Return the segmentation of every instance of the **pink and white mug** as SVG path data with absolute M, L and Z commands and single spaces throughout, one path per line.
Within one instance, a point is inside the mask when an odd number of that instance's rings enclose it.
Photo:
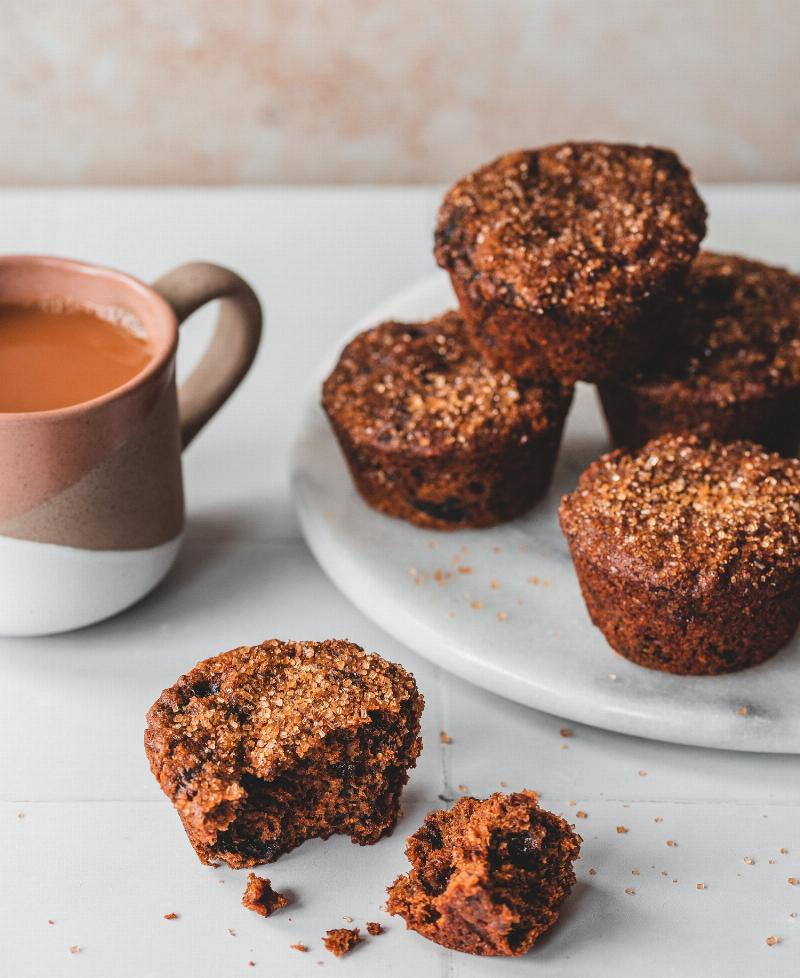
M 250 286 L 229 269 L 206 263 L 184 264 L 150 286 L 124 273 L 78 261 L 38 256 L 0 256 L 0 303 L 27 303 L 61 298 L 98 308 L 114 309 L 134 318 L 147 336 L 153 353 L 143 370 L 124 385 L 90 401 L 55 410 L 0 414 L 0 635 L 47 634 L 75 629 L 111 616 L 139 600 L 164 577 L 178 554 L 185 528 L 181 452 L 237 387 L 254 361 L 261 335 L 262 317 L 259 301 Z M 179 324 L 203 304 L 220 299 L 219 319 L 212 340 L 197 368 L 178 391 L 174 378 Z

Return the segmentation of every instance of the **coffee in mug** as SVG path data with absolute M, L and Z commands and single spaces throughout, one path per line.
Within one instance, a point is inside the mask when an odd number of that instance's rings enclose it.
M 73 304 L 66 297 L 53 297 L 45 302 L 22 304 L 0 303 L 0 412 L 28 412 L 54 410 L 91 400 L 121 386 L 142 371 L 153 354 L 153 346 L 141 324 L 122 309 L 97 309 Z
M 261 307 L 253 290 L 231 270 L 199 261 L 180 267 L 150 286 L 121 272 L 81 262 L 49 257 L 0 256 L 0 635 L 31 635 L 67 631 L 99 621 L 133 604 L 154 587 L 173 565 L 183 539 L 184 517 L 181 452 L 239 385 L 255 357 L 261 335 Z M 178 389 L 174 376 L 179 323 L 211 300 L 219 300 L 219 320 L 208 349 L 187 381 Z

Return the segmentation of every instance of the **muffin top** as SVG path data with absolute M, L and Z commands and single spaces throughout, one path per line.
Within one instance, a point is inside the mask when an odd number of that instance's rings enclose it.
M 696 255 L 705 231 L 705 208 L 679 158 L 670 150 L 621 144 L 567 143 L 536 150 L 517 151 L 503 156 L 457 182 L 446 194 L 439 215 L 435 241 L 437 263 L 472 283 L 484 300 L 496 300 L 543 314 L 613 319 L 628 318 L 640 305 L 678 279 Z
M 244 771 L 267 781 L 320 744 L 330 732 L 369 724 L 369 711 L 400 712 L 410 700 L 422 704 L 413 676 L 401 667 L 346 641 L 285 642 L 274 639 L 253 647 L 241 647 L 201 662 L 164 692 L 148 712 L 146 744 L 151 764 L 165 791 L 172 796 L 191 781 L 195 788 L 214 786 Z
M 636 387 L 672 387 L 676 382 L 697 395 L 723 402 L 762 394 L 766 390 L 800 386 L 800 277 L 784 269 L 734 255 L 724 255 L 703 251 L 692 266 L 686 281 L 686 287 L 669 316 L 675 341 L 670 349 L 651 370 L 642 371 L 630 381 Z
M 515 380 L 507 372 L 489 367 L 470 346 L 461 316 L 454 311 L 427 322 L 415 323 L 387 322 L 360 334 L 348 344 L 323 388 L 323 406 L 331 418 L 358 444 L 426 456 L 460 450 L 465 447 L 502 448 L 497 442 L 511 437 L 525 440 L 560 421 L 569 404 L 572 390 L 550 380 L 540 385 Z
M 790 586 L 800 578 L 800 459 L 785 459 L 748 442 L 705 443 L 693 435 L 669 435 L 652 440 L 634 455 L 615 450 L 592 463 L 582 475 L 575 491 L 561 499 L 560 521 L 573 549 L 590 562 L 659 587 L 685 587 L 698 595 L 726 579 L 740 590 Z

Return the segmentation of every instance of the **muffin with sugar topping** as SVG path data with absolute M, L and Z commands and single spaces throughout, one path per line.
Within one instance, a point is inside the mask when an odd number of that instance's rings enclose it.
M 678 674 L 711 675 L 736 671 L 766 661 L 790 641 L 800 621 L 800 461 L 765 452 L 752 442 L 706 443 L 691 434 L 655 438 L 634 455 L 615 451 L 594 462 L 582 475 L 575 490 L 561 500 L 560 517 L 590 617 L 616 651 L 640 665 Z
M 152 771 L 179 814 L 191 843 L 203 863 L 224 862 L 235 868 L 271 862 L 308 839 L 342 833 L 361 845 L 374 843 L 393 829 L 398 814 L 400 793 L 421 750 L 420 717 L 424 703 L 410 672 L 347 641 L 285 642 L 273 639 L 257 646 L 238 648 L 199 663 L 160 696 L 148 713 L 145 746 Z
M 460 180 L 447 192 L 440 210 L 435 237 L 435 257 L 448 272 L 474 339 L 489 361 L 518 377 L 538 376 L 544 367 L 566 382 L 603 380 L 629 373 L 654 355 L 664 338 L 655 315 L 681 285 L 705 232 L 705 208 L 679 158 L 670 150 L 621 144 L 576 142 L 508 153 Z
M 418 323 L 387 322 L 361 333 L 347 345 L 323 388 L 322 403 L 342 449 L 358 491 L 370 507 L 426 528 L 441 529 L 488 526 L 520 516 L 545 494 L 551 479 L 573 390 L 547 376 L 537 381 L 522 381 L 486 364 L 471 346 L 460 315 L 450 311 L 430 321 Z
M 614 442 L 618 447 L 637 448 L 656 435 L 686 431 L 723 441 L 750 440 L 786 455 L 796 454 L 800 440 L 800 277 L 778 267 L 736 256 L 702 252 L 691 268 L 685 289 L 666 316 L 666 327 L 673 338 L 656 362 L 632 376 L 600 385 L 600 395 Z

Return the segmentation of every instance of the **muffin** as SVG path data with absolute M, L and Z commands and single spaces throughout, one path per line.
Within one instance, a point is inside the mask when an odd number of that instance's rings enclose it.
M 692 434 L 655 438 L 634 455 L 617 450 L 594 462 L 581 476 L 576 490 L 562 499 L 560 518 L 591 619 L 615 650 L 638 665 L 683 675 L 713 675 L 735 671 L 764 662 L 790 641 L 800 620 L 800 460 L 783 458 L 749 442 L 705 443 Z
M 656 314 L 681 284 L 704 236 L 706 212 L 687 171 L 673 152 L 659 148 L 584 142 L 508 153 L 457 182 L 447 193 L 440 210 L 435 236 L 435 257 L 448 272 L 474 341 L 492 364 L 518 377 L 537 377 L 545 368 L 568 383 L 580 380 L 595 382 L 624 375 L 653 357 L 664 338 Z
M 657 435 L 687 431 L 724 441 L 750 440 L 786 455 L 796 454 L 800 439 L 800 278 L 785 270 L 737 256 L 702 252 L 691 268 L 684 293 L 664 319 L 672 341 L 653 365 L 627 378 L 602 384 L 599 392 L 615 445 L 635 449 Z
M 461 315 L 450 311 L 430 321 L 418 323 L 387 322 L 358 335 L 345 349 L 323 388 L 322 403 L 342 449 L 358 491 L 372 508 L 422 527 L 441 530 L 493 525 L 520 516 L 548 491 L 573 390 L 551 379 L 536 382 L 515 380 L 507 372 L 487 366 L 469 344 Z
M 271 862 L 309 838 L 347 834 L 355 844 L 372 844 L 393 829 L 398 814 L 400 793 L 421 749 L 419 722 L 424 703 L 411 673 L 347 641 L 285 642 L 273 639 L 257 646 L 238 648 L 200 663 L 161 695 L 148 713 L 145 746 L 152 771 L 179 813 L 190 842 L 203 863 L 224 862 L 236 868 Z
M 535 792 L 524 791 L 510 794 L 495 793 L 485 800 L 464 796 L 448 811 L 431 811 L 420 828 L 408 840 L 406 854 L 412 866 L 410 873 L 398 877 L 388 890 L 387 912 L 404 917 L 408 928 L 449 949 L 485 956 L 516 956 L 524 954 L 558 920 L 560 906 L 576 881 L 572 864 L 579 856 L 581 840 L 562 818 L 539 808 Z

